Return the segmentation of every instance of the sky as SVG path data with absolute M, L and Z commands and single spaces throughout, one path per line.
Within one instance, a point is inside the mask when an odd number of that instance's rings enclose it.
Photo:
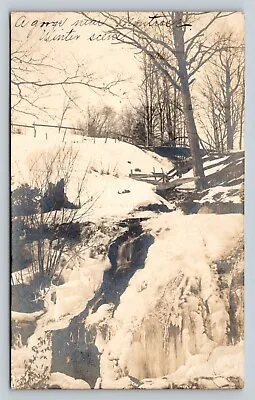
M 72 87 L 71 92 L 79 107 L 79 111 L 66 113 L 65 124 L 73 124 L 77 120 L 83 119 L 89 104 L 96 105 L 106 104 L 112 106 L 119 112 L 123 107 L 136 104 L 138 94 L 137 89 L 141 79 L 141 73 L 139 67 L 139 56 L 136 50 L 127 45 L 119 44 L 112 44 L 110 40 L 102 40 L 98 35 L 103 34 L 101 26 L 84 26 L 82 16 L 77 13 L 66 12 L 46 13 L 31 12 L 27 13 L 12 13 L 11 28 L 12 52 L 18 49 L 26 51 L 39 60 L 42 55 L 46 55 L 45 62 L 55 66 L 55 69 L 48 69 L 39 77 L 37 69 L 29 76 L 29 80 L 45 80 L 45 74 L 53 81 L 58 79 L 61 74 L 60 69 L 67 69 L 71 75 L 75 72 L 77 64 L 83 65 L 83 70 L 93 76 L 92 82 L 101 85 L 119 79 L 123 81 L 112 89 L 115 95 L 102 93 L 102 91 L 94 91 L 84 86 L 80 87 L 76 85 Z M 39 104 L 51 109 L 51 115 L 61 116 L 66 99 L 61 88 L 55 87 L 49 94 L 47 90 L 43 91 L 44 96 L 39 100 Z M 224 18 L 215 24 L 213 30 L 221 31 L 229 27 L 242 36 L 244 28 L 244 19 L 242 13 L 237 13 L 229 17 Z M 14 116 L 16 123 L 50 122 L 48 117 L 38 112 L 37 118 L 23 114 Z M 153 13 L 130 13 L 135 18 L 147 18 Z M 201 23 L 192 26 L 191 33 L 196 32 Z M 59 35 L 68 40 L 52 40 Z M 210 14 L 205 18 L 211 18 Z

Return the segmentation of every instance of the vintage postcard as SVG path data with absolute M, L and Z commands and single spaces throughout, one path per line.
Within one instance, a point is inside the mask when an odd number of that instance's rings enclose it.
M 245 62 L 244 15 L 240 12 L 159 12 L 15 12 L 10 15 L 10 78 L 11 190 L 11 387 L 18 390 L 27 389 L 242 389 L 244 384 L 244 146 Z

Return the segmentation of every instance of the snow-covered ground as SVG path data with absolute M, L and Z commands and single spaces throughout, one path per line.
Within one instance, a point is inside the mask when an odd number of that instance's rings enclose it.
M 141 388 L 159 388 L 185 385 L 194 380 L 203 377 L 211 388 L 228 387 L 227 377 L 236 377 L 243 381 L 243 351 L 241 333 L 230 346 L 228 332 L 231 322 L 229 309 L 233 296 L 238 296 L 235 303 L 238 312 L 235 321 L 239 319 L 239 310 L 242 306 L 241 283 L 237 288 L 233 282 L 233 274 L 239 274 L 243 267 L 242 257 L 232 261 L 231 268 L 219 278 L 216 266 L 218 262 L 226 259 L 239 248 L 243 238 L 243 214 L 203 214 L 185 215 L 179 210 L 168 213 L 136 212 L 137 207 L 152 204 L 165 204 L 172 211 L 174 206 L 156 194 L 154 185 L 132 180 L 129 176 L 131 169 L 144 173 L 172 169 L 171 162 L 152 153 L 143 151 L 129 144 L 108 139 L 83 139 L 76 136 L 68 136 L 66 143 L 61 144 L 58 137 L 53 137 L 48 140 L 16 135 L 12 136 L 12 183 L 14 188 L 24 182 L 32 183 L 36 174 L 43 170 L 45 158 L 54 155 L 61 146 L 66 149 L 71 147 L 77 155 L 67 190 L 68 199 L 75 202 L 77 189 L 85 173 L 85 187 L 80 199 L 89 210 L 81 218 L 98 223 L 102 220 L 109 227 L 126 218 L 145 216 L 150 218 L 142 223 L 143 231 L 154 236 L 154 242 L 149 248 L 144 267 L 134 273 L 115 308 L 111 302 L 101 305 L 96 312 L 90 311 L 81 322 L 89 329 L 96 328 L 95 344 L 100 354 L 100 373 L 95 388 L 126 388 L 135 387 L 131 377 L 138 381 Z M 45 306 L 44 310 L 29 316 L 36 321 L 36 328 L 24 347 L 17 343 L 12 350 L 12 375 L 16 380 L 25 375 L 24 361 L 32 357 L 37 346 L 47 357 L 47 365 L 50 365 L 52 356 L 50 347 L 39 346 L 40 338 L 45 338 L 48 331 L 53 332 L 68 328 L 73 318 L 83 311 L 101 285 L 105 271 L 112 267 L 108 257 L 98 256 L 92 258 L 88 249 L 84 248 L 82 257 L 74 258 L 63 274 L 64 281 L 62 285 L 48 287 L 44 294 Z M 86 379 L 75 379 L 59 371 L 51 374 L 49 384 L 67 388 L 89 388 Z M 228 159 L 226 155 L 221 159 L 205 162 L 207 176 L 220 172 Z M 211 201 L 216 193 L 224 193 L 226 201 L 237 201 L 237 196 L 229 197 L 226 189 L 217 185 L 209 190 L 203 200 Z M 12 316 L 14 321 L 26 320 L 26 315 L 14 312 Z M 111 242 L 114 238 L 106 235 L 97 240 Z M 225 289 L 220 290 L 222 282 L 225 278 Z M 227 190 L 240 188 L 237 184 Z M 191 170 L 184 177 L 193 176 Z M 43 366 L 38 366 L 38 371 L 44 371 Z M 226 293 L 231 290 L 231 300 Z M 63 161 L 63 170 L 68 167 Z
M 66 186 L 67 194 L 70 201 L 75 201 L 77 196 L 77 189 L 85 176 L 83 188 L 81 195 L 81 203 L 85 204 L 81 211 L 81 215 L 87 210 L 85 218 L 95 221 L 103 217 L 107 218 L 111 217 L 119 219 L 138 207 L 145 204 L 165 202 L 155 194 L 154 186 L 128 178 L 130 173 L 138 169 L 141 173 L 151 173 L 154 169 L 160 173 L 162 168 L 167 171 L 174 167 L 171 162 L 151 152 L 145 152 L 138 148 L 129 144 L 111 139 L 98 138 L 94 139 L 87 137 L 84 141 L 73 135 L 68 135 L 66 143 L 60 144 L 58 135 L 48 140 L 18 135 L 14 135 L 12 139 L 12 180 L 14 188 L 23 183 L 33 184 L 38 176 L 45 170 L 45 163 L 52 158 L 62 147 L 63 153 L 71 149 L 73 155 L 77 155 L 70 179 L 71 183 Z M 69 160 L 65 160 L 61 162 L 62 171 L 52 170 L 52 179 L 56 178 L 56 174 L 63 173 L 70 167 Z
M 220 174 L 225 175 L 225 179 L 220 179 L 218 184 L 212 184 L 209 188 L 201 198 L 201 199 L 196 201 L 199 203 L 214 203 L 218 201 L 225 203 L 227 202 L 236 204 L 240 203 L 240 182 L 235 182 L 237 181 L 237 177 L 233 177 L 233 179 L 229 179 L 227 170 L 225 174 L 225 170 L 232 162 L 236 168 L 241 168 L 242 172 L 238 177 L 242 181 L 244 180 L 244 159 L 243 152 L 233 152 L 228 155 L 213 157 L 211 158 L 205 155 L 203 165 L 204 167 L 205 175 L 209 181 L 211 177 Z M 194 189 L 195 187 L 194 182 L 190 182 L 180 186 L 181 189 Z M 191 170 L 182 176 L 184 178 L 189 178 L 193 176 L 193 171 Z M 233 160 L 233 155 L 235 159 L 237 155 L 237 161 Z

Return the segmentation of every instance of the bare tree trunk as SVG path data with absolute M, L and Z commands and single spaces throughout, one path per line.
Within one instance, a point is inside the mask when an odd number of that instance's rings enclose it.
M 173 119 L 173 138 L 172 138 L 175 142 L 175 140 L 177 133 L 177 103 L 178 102 L 177 95 L 177 90 L 174 86 L 174 102 Z M 181 123 L 182 125 L 182 122 Z
M 206 178 L 204 172 L 202 158 L 199 145 L 199 139 L 193 113 L 193 109 L 191 100 L 190 91 L 187 83 L 184 87 L 184 82 L 182 85 L 183 90 L 181 94 L 183 103 L 185 120 L 186 127 L 189 140 L 189 143 L 191 151 L 193 163 L 193 170 L 194 176 L 199 177 L 199 179 L 196 183 L 197 190 L 203 190 L 208 186 Z
M 174 17 L 173 24 L 173 34 L 176 56 L 180 73 L 181 91 L 181 96 L 183 104 L 183 108 L 185 123 L 186 128 L 190 146 L 193 164 L 193 170 L 194 176 L 199 178 L 196 182 L 196 190 L 202 190 L 208 187 L 208 184 L 204 172 L 202 158 L 199 145 L 199 139 L 195 122 L 192 103 L 188 77 L 187 65 L 184 48 L 184 31 L 179 27 L 178 22 L 182 20 L 182 12 L 176 12 Z
M 227 65 L 226 72 L 226 96 L 225 115 L 226 119 L 227 137 L 227 150 L 233 150 L 234 144 L 234 132 L 232 124 L 231 100 L 232 93 L 231 92 L 231 82 L 230 71 Z
M 240 125 L 240 132 L 239 143 L 239 147 L 240 151 L 242 149 L 243 133 L 244 117 L 244 113 L 245 97 L 245 90 L 243 90 L 241 106 Z
M 220 144 L 219 140 L 218 125 L 216 116 L 214 108 L 213 107 L 212 114 L 213 127 L 214 141 L 214 145 L 216 152 L 220 152 Z

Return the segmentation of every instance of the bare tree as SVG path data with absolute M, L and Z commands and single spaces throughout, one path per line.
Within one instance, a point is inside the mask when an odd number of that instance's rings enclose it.
M 122 81 L 119 77 L 107 83 L 101 82 L 94 73 L 88 71 L 83 61 L 79 61 L 75 59 L 67 64 L 58 60 L 49 51 L 45 51 L 38 52 L 38 40 L 35 44 L 12 37 L 11 43 L 10 64 L 11 98 L 11 114 L 12 120 L 19 115 L 29 115 L 38 118 L 38 112 L 42 118 L 50 118 L 55 120 L 59 120 L 59 115 L 54 113 L 52 106 L 48 108 L 46 100 L 52 95 L 64 95 L 70 97 L 71 103 L 79 109 L 79 106 L 72 96 L 72 89 L 85 87 L 100 93 L 104 92 L 116 95 L 113 90 L 118 83 Z
M 20 271 L 20 278 L 22 282 L 22 262 L 28 263 L 31 282 L 44 286 L 50 284 L 53 278 L 58 281 L 63 270 L 84 245 L 88 237 L 84 237 L 80 243 L 82 217 L 92 208 L 96 201 L 88 196 L 82 196 L 85 188 L 87 170 L 78 183 L 76 197 L 71 201 L 67 198 L 66 191 L 74 173 L 78 152 L 71 147 L 65 147 L 49 153 L 42 153 L 31 162 L 30 169 L 30 182 L 15 188 L 12 192 L 12 210 L 13 270 Z
M 151 59 L 145 54 L 143 54 L 142 63 L 141 67 L 143 75 L 143 81 L 140 87 L 140 105 L 137 110 L 141 115 L 141 117 L 144 122 L 145 131 L 146 135 L 145 145 L 148 147 L 154 144 L 155 132 L 157 125 L 157 116 L 158 108 L 157 93 L 158 81 L 157 70 L 154 64 Z
M 135 144 L 140 144 L 142 143 L 138 143 L 137 138 L 135 134 L 135 129 L 137 121 L 137 117 L 138 115 L 137 110 L 133 107 L 129 107 L 125 106 L 121 111 L 119 115 L 118 121 L 119 121 L 118 131 L 119 133 L 118 138 Z M 144 142 L 141 144 L 145 144 Z
M 162 144 L 167 143 L 175 146 L 177 141 L 180 145 L 184 130 L 183 110 L 180 101 L 180 92 L 176 90 L 156 66 L 148 55 L 143 54 L 141 65 L 143 80 L 139 88 L 140 95 L 139 98 L 139 105 L 135 108 L 140 115 L 140 122 L 144 121 L 144 125 L 146 138 L 145 142 L 145 146 Z
M 205 13 L 173 12 L 154 14 L 150 17 L 156 20 L 160 18 L 166 21 L 168 34 L 162 35 L 162 25 L 158 24 L 152 28 L 150 24 L 135 20 L 130 13 L 123 13 L 117 14 L 104 12 L 99 14 L 101 15 L 101 23 L 107 30 L 108 34 L 112 36 L 113 43 L 124 43 L 132 46 L 151 57 L 155 66 L 161 71 L 175 88 L 180 91 L 182 100 L 185 123 L 192 155 L 194 175 L 199 178 L 196 182 L 196 186 L 198 190 L 203 189 L 208 185 L 204 173 L 202 159 L 199 146 L 199 139 L 196 124 L 194 117 L 190 85 L 194 79 L 196 72 L 219 50 L 219 41 L 214 38 L 211 45 L 208 41 L 206 33 L 212 24 L 219 19 L 233 13 L 213 13 L 210 17 L 196 33 L 187 35 L 187 30 L 198 18 L 202 17 Z M 175 64 L 170 63 L 164 55 L 164 51 L 171 54 L 175 60 Z M 92 15 L 84 12 L 81 14 L 87 19 L 91 21 L 95 21 Z
M 240 109 L 240 124 L 239 141 L 239 148 L 240 150 L 243 149 L 243 139 L 244 123 L 245 105 L 245 75 L 244 73 L 241 81 L 240 84 L 240 94 L 241 98 Z
M 85 131 L 87 136 L 94 137 L 99 137 L 104 138 L 115 137 L 117 133 L 117 127 L 116 114 L 113 108 L 109 106 L 105 105 L 101 107 L 88 106 L 87 111 L 87 128 Z
M 64 119 L 68 113 L 69 110 L 72 110 L 74 103 L 77 99 L 78 98 L 74 97 L 70 92 L 70 95 L 66 95 L 64 99 L 62 111 L 60 116 L 59 127 L 59 133 L 60 135 L 62 125 L 64 120 Z M 63 141 L 64 141 L 67 129 L 65 128 L 64 134 L 63 137 Z
M 185 123 L 183 110 L 182 103 L 180 95 L 180 91 L 177 90 L 176 87 L 172 86 L 169 81 L 166 77 L 161 75 L 158 80 L 157 91 L 157 95 L 158 115 L 160 131 L 160 141 L 163 145 L 166 141 L 169 145 L 176 146 L 182 146 L 186 144 L 185 135 L 186 137 Z
M 244 45 L 231 31 L 224 40 L 221 48 L 217 54 L 210 61 L 211 68 L 207 69 L 203 83 L 203 87 L 201 91 L 203 98 L 200 105 L 205 109 L 206 114 L 209 118 L 209 126 L 204 122 L 202 122 L 205 133 L 215 151 L 233 150 L 234 146 L 234 140 L 239 137 L 238 144 L 241 149 L 242 144 L 244 117 Z M 202 104 L 205 104 L 204 108 Z
M 220 98 L 220 89 L 212 78 L 212 77 L 206 74 L 201 90 L 202 98 L 199 104 L 199 112 L 197 113 L 198 117 L 203 133 L 205 137 L 203 142 L 209 150 L 212 150 L 218 152 L 224 152 L 226 148 L 226 139 L 227 135 L 226 128 L 223 104 Z

